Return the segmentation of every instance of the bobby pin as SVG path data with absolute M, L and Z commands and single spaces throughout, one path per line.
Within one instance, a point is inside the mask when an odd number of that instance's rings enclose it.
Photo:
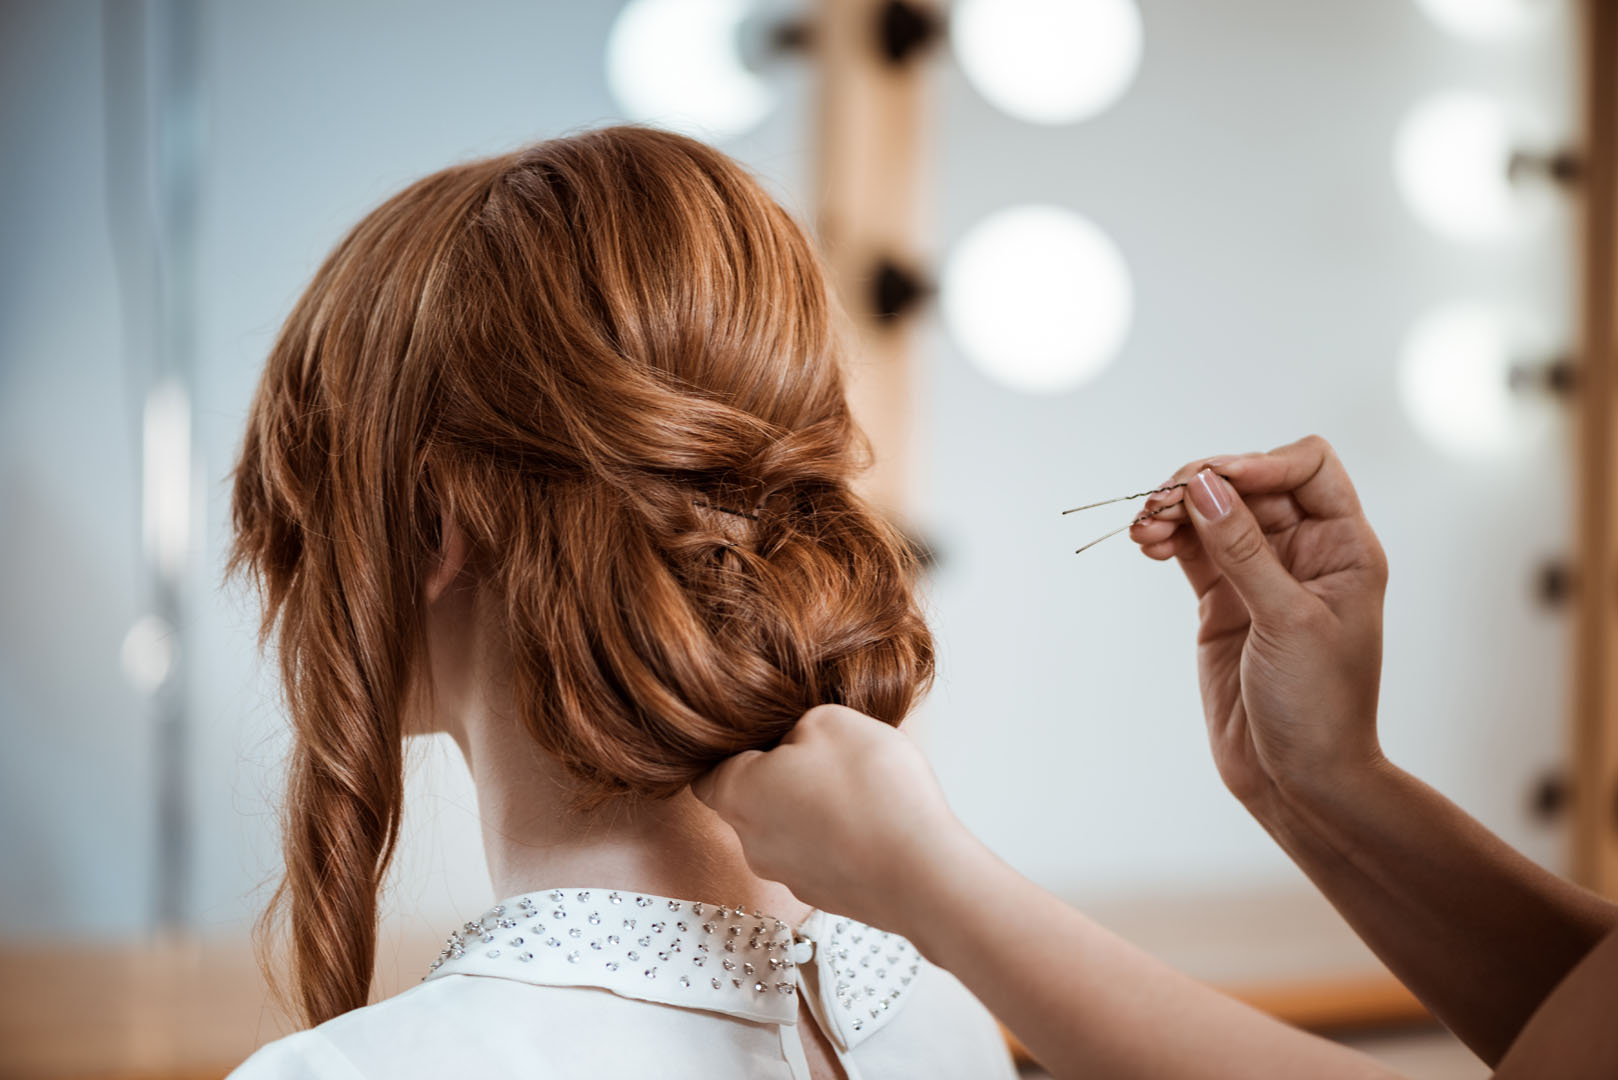
M 701 500 L 697 500 L 697 505 L 735 516 L 746 518 L 750 520 L 759 520 L 759 513 L 744 511 L 726 507 L 706 502 Z
M 1189 481 L 1184 481 L 1129 495 L 1107 499 L 1062 511 L 1063 516 L 1076 512 L 1146 497 L 1155 494 L 1186 487 Z M 1087 543 L 1075 550 L 1075 554 L 1081 553 L 1109 538 L 1125 531 L 1171 508 L 1176 503 L 1170 503 L 1156 509 L 1139 514 L 1128 523 L 1101 536 Z
M 1062 511 L 1063 516 L 1076 512 L 1150 496 L 1150 495 L 1186 487 L 1188 482 L 1179 482 L 1173 484 L 1129 495 L 1107 499 Z

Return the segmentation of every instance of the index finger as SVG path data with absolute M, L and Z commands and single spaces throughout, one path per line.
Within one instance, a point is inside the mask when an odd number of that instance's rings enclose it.
M 746 750 L 726 759 L 707 772 L 693 780 L 690 787 L 695 797 L 725 818 L 733 802 L 734 787 L 740 774 L 745 772 L 765 752 L 757 750 Z
M 1240 456 L 1222 464 L 1217 469 L 1242 495 L 1289 493 L 1305 513 L 1315 518 L 1341 518 L 1362 516 L 1362 509 L 1351 480 L 1330 444 L 1317 434 L 1265 453 Z

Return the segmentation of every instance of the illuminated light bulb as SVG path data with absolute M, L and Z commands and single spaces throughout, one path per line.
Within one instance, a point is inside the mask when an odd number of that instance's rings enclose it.
M 1440 29 L 1459 36 L 1479 40 L 1500 40 L 1525 31 L 1536 19 L 1545 5 L 1531 3 L 1526 0 L 1417 0 L 1417 4 Z
M 722 140 L 739 136 L 759 124 L 776 105 L 776 95 L 769 84 L 744 66 L 738 41 L 751 5 L 745 0 L 630 0 L 618 14 L 609 33 L 606 50 L 606 71 L 609 88 L 629 118 L 708 139 Z
M 1112 105 L 1131 85 L 1141 60 L 1143 31 L 1140 14 L 1133 0 L 962 0 L 953 11 L 949 28 L 953 49 L 966 76 L 986 99 L 1010 115 L 1037 124 L 1065 124 L 1091 117 Z
M 176 581 L 185 571 L 191 540 L 191 491 L 193 480 L 191 456 L 191 415 L 188 397 L 181 383 L 171 379 L 158 383 L 148 393 L 143 416 L 142 494 L 143 534 L 148 553 L 163 576 Z
M 1431 98 L 1415 107 L 1401 123 L 1395 140 L 1394 171 L 1399 188 L 1415 217 L 1438 233 L 1461 240 L 1494 240 L 1510 234 L 1522 216 L 1522 202 L 1508 175 L 1515 140 L 1506 113 L 1498 104 L 1480 95 L 1454 91 Z
M 126 633 L 121 646 L 120 659 L 125 676 L 138 691 L 149 694 L 158 689 L 168 677 L 173 667 L 175 656 L 174 631 L 168 622 L 156 615 L 148 614 L 138 619 Z
M 1418 320 L 1404 340 L 1398 378 L 1400 399 L 1413 426 L 1432 444 L 1455 457 L 1474 459 L 1496 457 L 1522 444 L 1543 419 L 1543 408 L 1513 392 L 1510 387 L 1511 368 L 1520 350 L 1520 334 L 1499 311 L 1478 303 L 1457 303 L 1435 309 Z
M 963 352 L 974 365 L 1001 384 L 1030 393 L 1055 395 L 1093 378 L 1113 360 L 1129 334 L 1133 309 L 1133 292 L 1129 270 L 1119 250 L 1103 232 L 1081 216 L 1055 205 L 1026 205 L 1001 210 L 978 222 L 956 245 L 945 263 L 940 284 L 940 305 L 945 322 Z

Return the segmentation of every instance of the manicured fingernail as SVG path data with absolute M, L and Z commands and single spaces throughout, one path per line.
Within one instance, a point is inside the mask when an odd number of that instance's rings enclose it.
M 1224 517 L 1230 508 L 1227 483 L 1206 468 L 1196 474 L 1190 487 L 1191 497 L 1199 512 L 1208 520 L 1217 520 Z

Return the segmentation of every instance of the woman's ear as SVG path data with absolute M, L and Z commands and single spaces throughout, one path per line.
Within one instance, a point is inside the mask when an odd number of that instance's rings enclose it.
M 425 597 L 428 604 L 435 602 L 448 588 L 464 567 L 470 552 L 470 546 L 466 536 L 446 509 L 440 516 L 440 547 L 426 582 Z

